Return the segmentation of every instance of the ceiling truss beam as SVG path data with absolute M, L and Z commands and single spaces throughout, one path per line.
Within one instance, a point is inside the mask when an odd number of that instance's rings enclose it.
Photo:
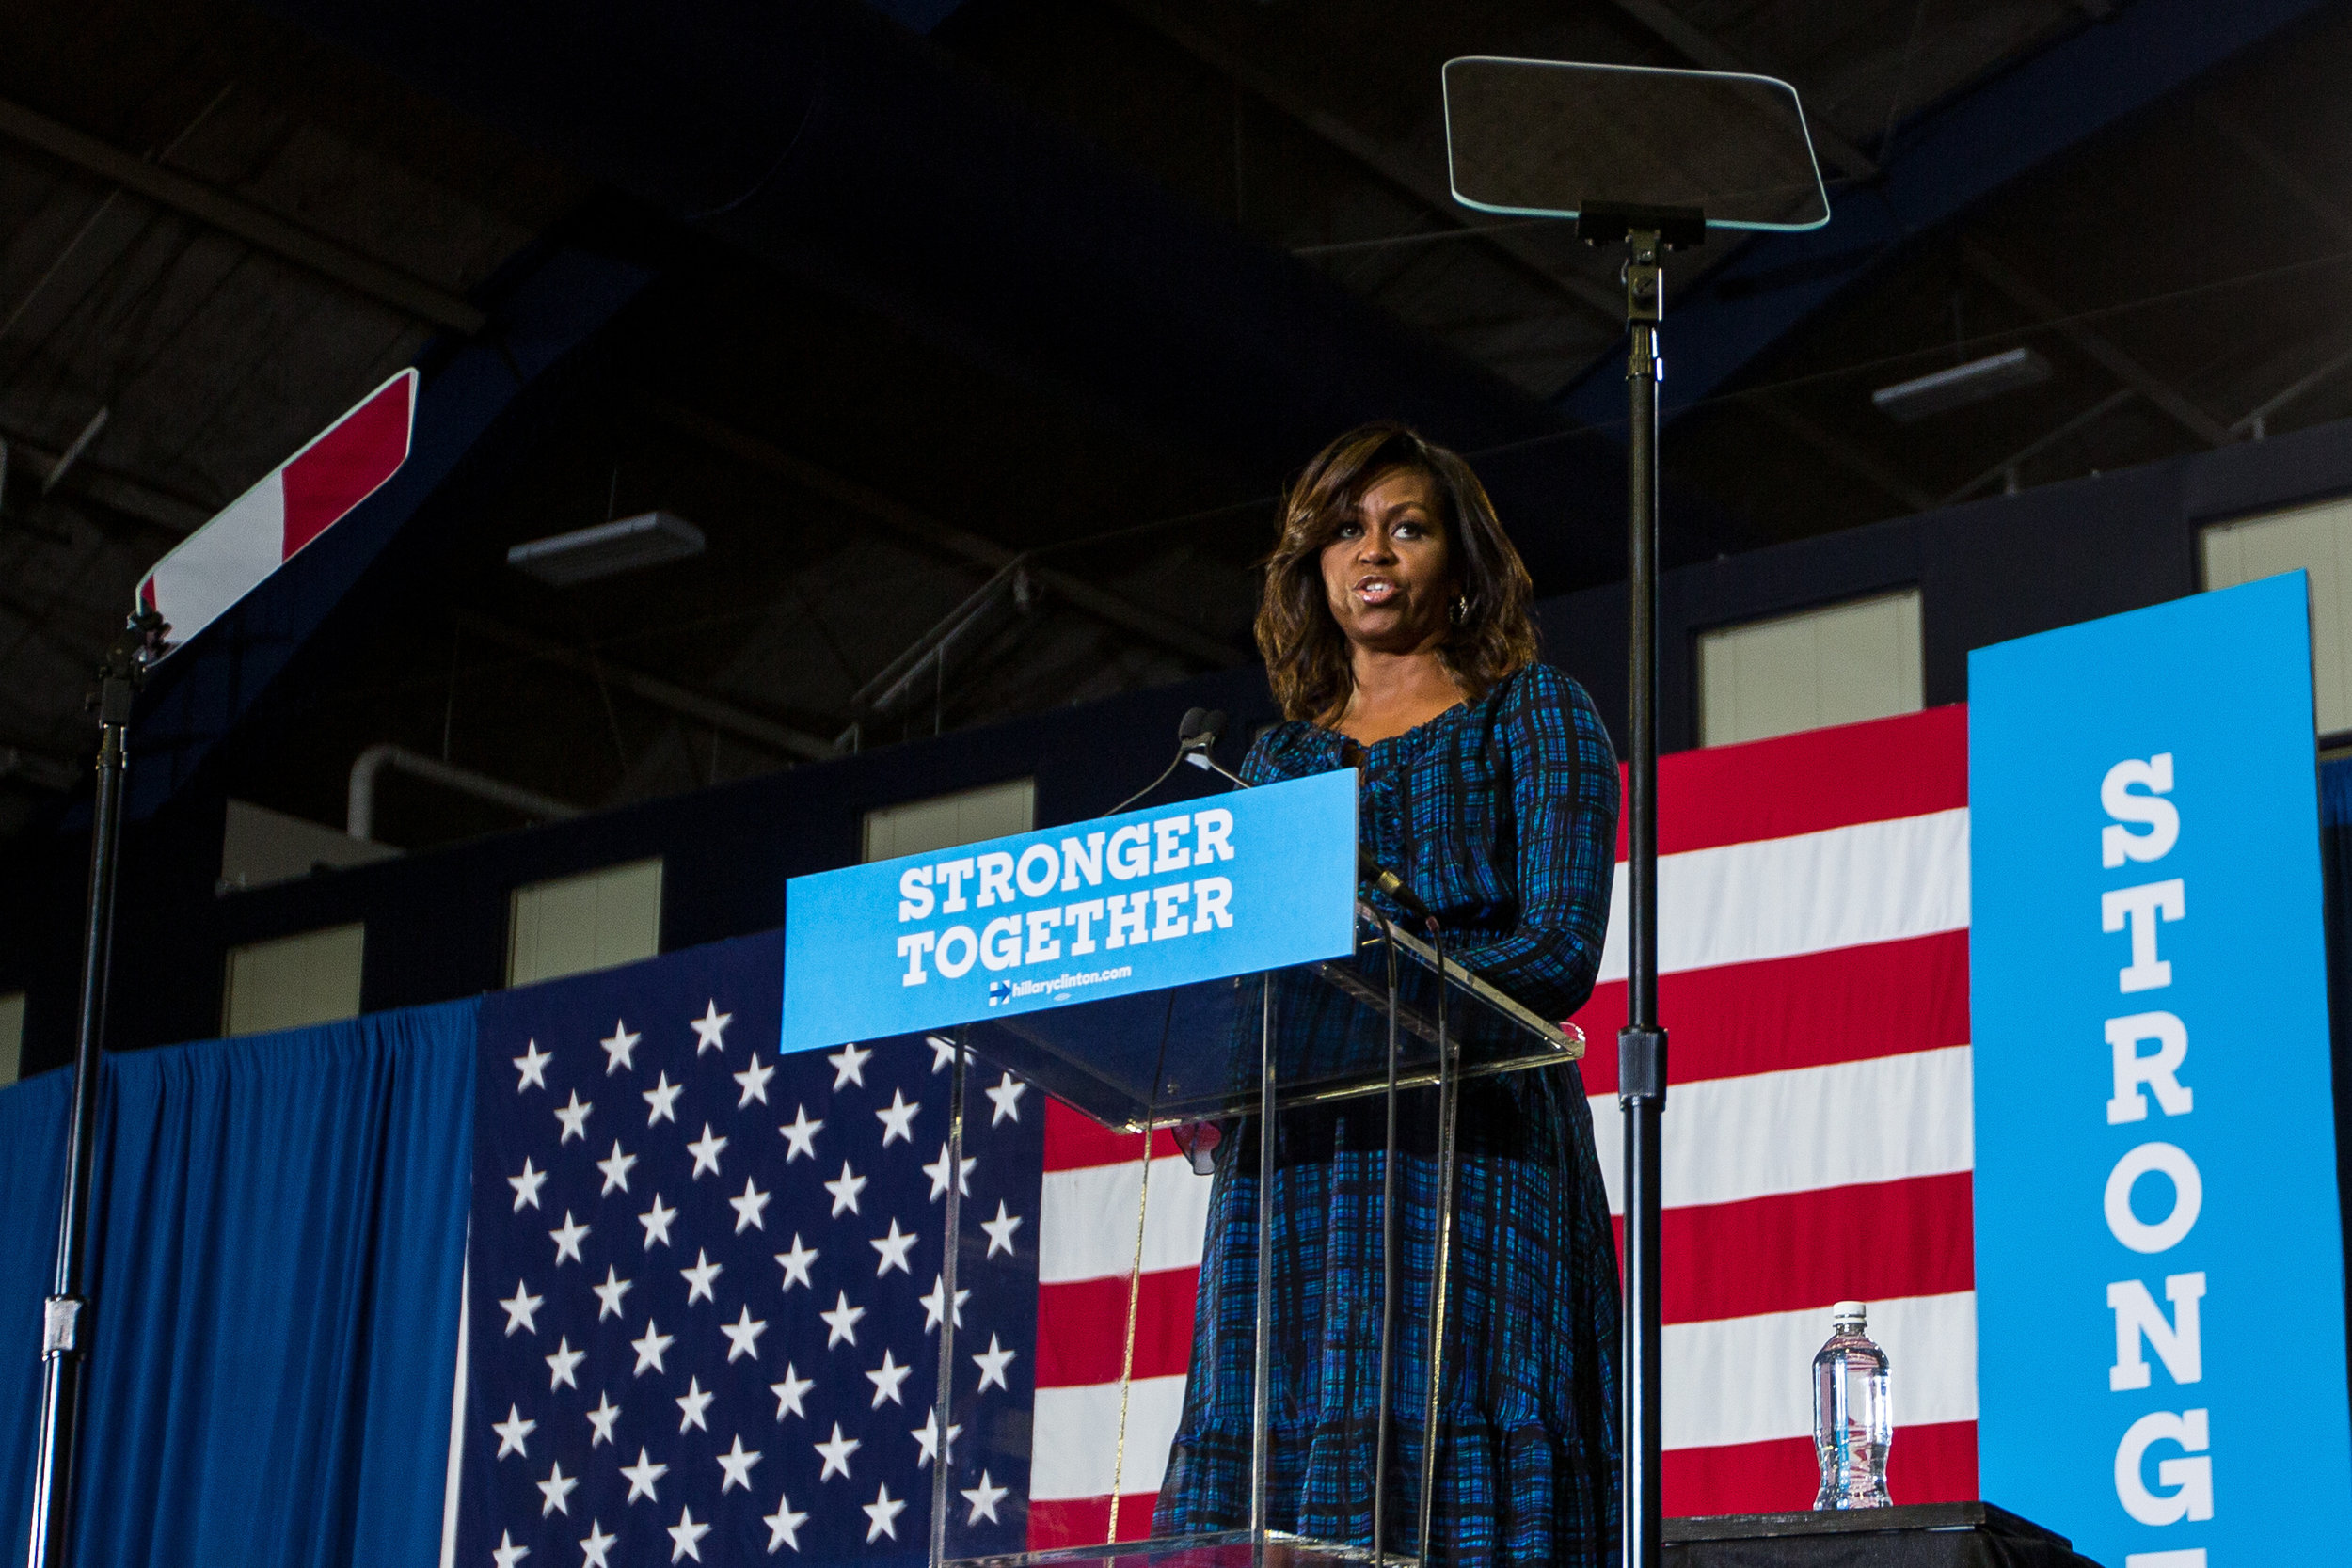
M 1970 205 L 2324 6 L 2327 0 L 2238 0 L 2217 7 L 2206 0 L 2137 0 L 1905 125 L 1899 150 L 1875 181 L 1839 193 L 1831 223 L 1818 230 L 1760 237 L 1683 293 L 1667 318 L 1672 372 L 1661 392 L 1668 420 L 1715 395 L 1835 298 L 1876 274 L 1917 239 L 1959 218 Z M 1624 407 L 1620 357 L 1604 353 L 1554 401 L 1571 419 L 1607 429 Z
M 1935 500 L 1934 506 L 1948 506 L 1966 499 L 2008 475 L 2018 467 L 2137 397 L 2136 388 L 2121 388 L 1985 469 L 1966 483 Z
M 1692 64 L 1709 71 L 1752 74 L 1759 73 L 1755 66 L 1683 18 L 1661 0 L 1611 0 L 1614 7 Z M 1815 148 L 1845 176 L 1857 182 L 1875 179 L 1880 171 L 1876 162 L 1808 109 L 1804 117 Z
M 1771 395 L 1754 397 L 1749 404 L 1840 465 L 1915 511 L 1927 510 L 1935 504 L 1934 499 L 1886 464 L 1837 434 L 1819 424 Z
M 0 432 L 0 468 L 7 463 L 23 462 L 27 472 L 69 494 L 75 494 L 137 520 L 180 535 L 192 531 L 213 516 L 215 508 L 119 473 L 93 466 L 86 458 L 77 461 L 64 477 L 56 477 L 62 453 L 58 450 L 31 442 L 11 432 Z
M 2288 405 L 2352 367 L 2352 348 L 2335 354 L 2233 422 L 2231 428 L 2233 433 L 2258 439 L 2267 436 L 2267 420 Z
M 2228 109 L 2209 97 L 2198 101 L 2193 112 L 2201 121 L 2223 138 L 2283 193 L 2329 228 L 2339 240 L 2352 241 L 2352 218 L 2331 198 Z
M 932 518 L 898 500 L 785 451 L 699 411 L 660 400 L 646 399 L 643 404 L 650 414 L 682 434 L 775 474 L 886 527 L 906 539 L 937 553 L 998 571 L 1013 563 L 1022 553 Z M 1089 616 L 1214 668 L 1232 668 L 1244 662 L 1243 657 L 1224 641 L 1167 614 L 1138 604 L 1062 569 L 1029 562 L 1028 573 L 1041 586 Z
M 1483 226 L 1467 217 L 1444 182 L 1410 166 L 1353 128 L 1310 103 L 1230 48 L 1150 0 L 1116 0 L 1120 8 L 1135 21 L 1253 96 L 1316 138 L 1543 284 L 1621 326 L 1625 309 L 1621 293 L 1560 267 L 1518 230 Z
M 195 178 L 135 155 L 10 101 L 0 99 L 0 133 L 13 139 L 421 321 L 468 336 L 479 334 L 487 319 L 482 309 L 457 295 L 308 230 Z
M 579 648 L 515 628 L 470 610 L 453 609 L 451 617 L 463 631 L 525 654 L 532 658 L 575 670 L 675 714 L 753 743 L 774 753 L 810 761 L 828 760 L 837 754 L 831 741 L 682 686 L 609 661 L 591 649 Z
M 2016 270 L 1974 241 L 1963 241 L 1960 249 L 1963 266 L 2023 310 L 2059 334 L 2122 382 L 2207 444 L 2217 447 L 2232 444 L 2238 437 L 2175 388 L 2066 310 Z

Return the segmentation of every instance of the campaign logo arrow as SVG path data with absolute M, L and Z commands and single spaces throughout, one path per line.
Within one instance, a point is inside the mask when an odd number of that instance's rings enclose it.
M 419 377 L 414 368 L 399 372 L 159 561 L 136 587 L 136 606 L 157 611 L 169 625 L 165 654 L 183 646 L 389 480 L 405 462 L 410 450 Z

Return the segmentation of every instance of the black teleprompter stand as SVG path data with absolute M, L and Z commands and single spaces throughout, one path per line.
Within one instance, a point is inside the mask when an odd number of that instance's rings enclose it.
M 1443 67 L 1451 191 L 1464 206 L 1499 215 L 1575 220 L 1579 237 L 1591 246 L 1623 246 L 1629 339 L 1629 711 L 1628 1022 L 1619 1038 L 1625 1203 L 1621 1496 L 1623 1568 L 1661 1568 L 1662 1544 L 1660 1251 L 1661 1142 L 1667 1087 L 1667 1036 L 1658 1018 L 1657 812 L 1660 334 L 1666 254 L 1704 243 L 1708 230 L 1807 230 L 1829 222 L 1828 201 L 1794 87 L 1756 74 L 1467 55 Z
M 103 1043 L 126 765 L 126 738 L 135 699 L 148 670 L 160 655 L 165 624 L 154 611 L 143 609 L 133 614 L 102 662 L 90 701 L 101 725 L 93 806 L 90 869 L 77 1033 L 53 1287 L 41 1315 L 42 1404 L 30 1516 L 28 1568 L 69 1568 L 72 1556 L 72 1528 L 84 1366 L 93 1333 L 87 1287 L 92 1157 L 99 1069 Z
M 1625 1274 L 1629 1300 L 1623 1320 L 1622 1402 L 1624 1562 L 1629 1568 L 1659 1564 L 1662 1527 L 1660 1214 L 1662 1203 L 1661 1141 L 1667 1093 L 1667 1034 L 1658 1019 L 1657 879 L 1658 494 L 1659 391 L 1663 373 L 1658 333 L 1663 311 L 1663 259 L 1666 252 L 1705 243 L 1703 210 L 1585 202 L 1578 215 L 1578 236 L 1593 246 L 1623 245 L 1629 334 L 1629 594 L 1628 1024 L 1619 1034 L 1620 1106 L 1624 1119 Z

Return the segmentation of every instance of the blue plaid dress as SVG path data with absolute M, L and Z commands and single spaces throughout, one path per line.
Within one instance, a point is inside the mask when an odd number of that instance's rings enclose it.
M 1580 1069 L 1568 1063 L 1466 1085 L 1460 1102 L 1455 1235 L 1432 1545 L 1438 1563 L 1597 1568 L 1618 1555 L 1617 1278 L 1613 1233 Z M 1556 670 L 1535 664 L 1407 733 L 1363 748 L 1311 722 L 1287 722 L 1260 738 L 1244 768 L 1253 783 L 1361 766 L 1361 845 L 1407 879 L 1449 932 L 1449 952 L 1547 1017 L 1567 1018 L 1588 996 L 1599 963 L 1612 886 L 1619 773 L 1607 734 L 1581 687 Z M 1377 1098 L 1283 1115 L 1268 1215 L 1276 1259 L 1270 1526 L 1357 1544 L 1371 1542 L 1379 1314 L 1383 1108 Z M 1239 1528 L 1248 1524 L 1259 1165 L 1254 1122 L 1226 1140 L 1213 1188 L 1185 1402 L 1153 1519 L 1157 1536 Z M 1398 1233 L 1402 1247 L 1387 1520 L 1391 1550 L 1415 1544 L 1438 1195 L 1435 1094 L 1424 1089 L 1401 1103 Z

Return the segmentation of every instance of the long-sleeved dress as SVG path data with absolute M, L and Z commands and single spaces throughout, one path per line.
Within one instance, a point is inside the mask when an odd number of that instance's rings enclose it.
M 1613 1239 L 1580 1070 L 1567 1064 L 1470 1082 L 1460 1096 L 1454 1235 L 1432 1551 L 1440 1563 L 1597 1567 L 1618 1554 L 1617 1285 Z M 1441 923 L 1453 956 L 1541 1013 L 1564 1020 L 1589 995 L 1599 963 L 1612 885 L 1619 775 L 1608 736 L 1582 688 L 1557 670 L 1534 664 L 1408 732 L 1364 748 L 1311 722 L 1286 722 L 1260 738 L 1243 770 L 1253 784 L 1359 766 L 1361 847 L 1405 878 Z M 1380 1306 L 1381 1170 L 1385 1114 L 1377 1098 L 1281 1115 L 1271 1203 L 1274 1355 L 1270 1527 L 1341 1542 L 1370 1543 Z M 1259 1163 L 1254 1121 L 1227 1141 L 1213 1187 L 1186 1397 L 1154 1516 L 1155 1536 L 1237 1528 L 1248 1523 Z M 1415 1542 L 1438 1186 L 1434 1093 L 1408 1094 L 1400 1119 L 1398 1231 L 1402 1250 L 1387 1519 L 1391 1550 Z

